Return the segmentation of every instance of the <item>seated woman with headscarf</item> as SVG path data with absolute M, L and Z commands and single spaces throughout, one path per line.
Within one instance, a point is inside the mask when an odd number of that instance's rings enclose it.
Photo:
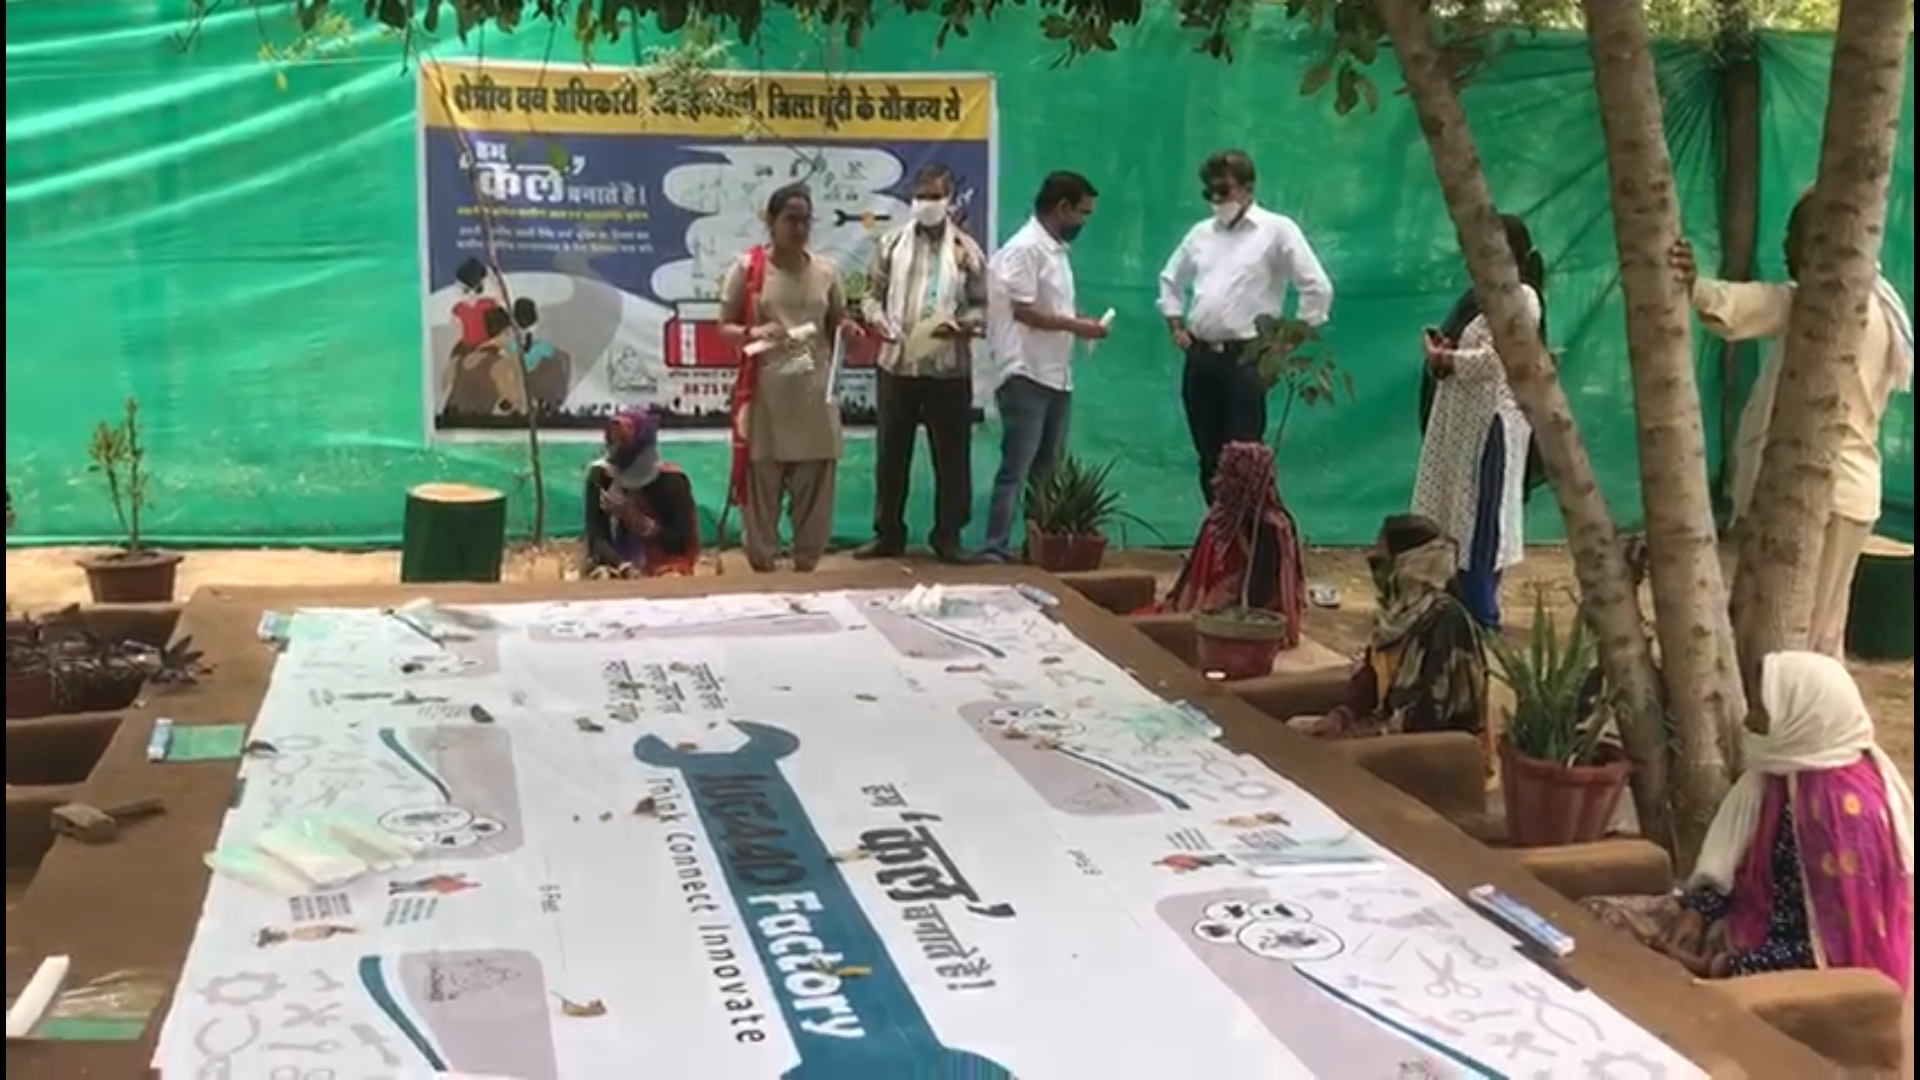
M 584 495 L 586 560 L 589 577 L 644 577 L 693 574 L 699 558 L 699 521 L 689 480 L 678 468 L 662 461 L 658 447 L 658 421 L 649 411 L 634 408 L 621 411 L 606 428 L 606 453 L 589 467 Z
M 1875 969 L 1910 990 L 1913 929 L 1913 801 L 1897 768 L 1876 744 L 1874 724 L 1852 677 L 1841 662 L 1822 654 L 1795 651 L 1769 654 L 1762 663 L 1760 702 L 1768 730 L 1744 734 L 1745 771 L 1719 807 L 1686 891 L 1661 897 L 1596 897 L 1583 902 L 1593 915 L 1682 962 L 1700 977 L 1717 978 L 1792 969 L 1855 968 Z
M 1338 705 L 1325 716 L 1296 718 L 1290 725 L 1315 736 L 1336 737 L 1451 731 L 1480 734 L 1485 726 L 1490 673 L 1477 622 L 1456 594 L 1457 548 L 1434 521 L 1414 514 L 1387 517 L 1369 559 L 1379 604 L 1367 648 Z
M 1170 613 L 1212 610 L 1241 605 L 1277 613 L 1285 619 L 1284 649 L 1298 646 L 1305 607 L 1305 568 L 1297 527 L 1279 494 L 1276 459 L 1271 448 L 1259 442 L 1232 442 L 1223 449 L 1212 484 L 1213 498 L 1183 569 L 1167 598 L 1148 611 Z

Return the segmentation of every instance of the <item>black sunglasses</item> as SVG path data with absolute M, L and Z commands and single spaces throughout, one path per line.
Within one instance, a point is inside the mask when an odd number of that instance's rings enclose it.
M 1217 204 L 1227 201 L 1232 197 L 1233 191 L 1231 185 L 1210 185 L 1202 191 L 1203 197 L 1207 202 Z

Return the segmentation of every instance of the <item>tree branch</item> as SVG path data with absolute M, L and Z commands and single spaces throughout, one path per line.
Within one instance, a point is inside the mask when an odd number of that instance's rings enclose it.
M 1512 390 L 1532 426 L 1549 479 L 1565 519 L 1582 596 L 1583 612 L 1599 636 L 1605 673 L 1616 698 L 1623 741 L 1636 766 L 1635 791 L 1643 832 L 1660 839 L 1671 837 L 1664 798 L 1668 760 L 1664 710 L 1625 551 L 1551 357 L 1524 300 L 1523 287 L 1457 91 L 1447 72 L 1418 0 L 1376 0 L 1397 55 L 1480 301 Z

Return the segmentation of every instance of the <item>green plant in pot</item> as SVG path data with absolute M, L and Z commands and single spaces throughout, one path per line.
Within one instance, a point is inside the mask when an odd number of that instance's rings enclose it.
M 1069 455 L 1052 470 L 1030 477 L 1026 493 L 1027 558 L 1033 565 L 1050 572 L 1069 572 L 1099 569 L 1109 545 L 1107 529 L 1122 521 L 1146 524 L 1120 507 L 1120 497 L 1110 480 L 1113 463 L 1089 466 Z
M 1241 568 L 1237 602 L 1230 605 L 1202 610 L 1193 615 L 1197 667 L 1210 675 L 1233 680 L 1269 675 L 1291 629 L 1284 614 L 1251 604 L 1252 576 L 1256 561 L 1251 554 L 1259 546 L 1263 517 L 1261 506 L 1250 505 L 1246 521 L 1234 524 L 1245 538 L 1248 555 Z
M 1282 391 L 1279 415 L 1270 443 L 1278 454 L 1296 406 L 1311 408 L 1336 405 L 1342 397 L 1351 402 L 1356 396 L 1351 374 L 1343 370 L 1317 327 L 1298 319 L 1264 316 L 1256 321 L 1256 336 L 1242 363 L 1253 364 L 1266 388 Z
M 180 556 L 146 547 L 142 531 L 144 515 L 149 506 L 146 448 L 142 439 L 137 400 L 127 398 L 120 420 L 99 422 L 89 443 L 89 472 L 102 477 L 123 539 L 116 551 L 86 556 L 78 561 L 87 576 L 93 600 L 99 603 L 155 603 L 172 601 Z
M 1267 389 L 1282 391 L 1279 419 L 1271 436 L 1271 448 L 1278 455 L 1296 405 L 1311 407 L 1336 404 L 1341 394 L 1353 398 L 1352 379 L 1341 370 L 1317 328 L 1301 320 L 1266 316 L 1256 322 L 1256 338 L 1241 361 L 1254 367 Z M 1194 616 L 1197 664 L 1203 671 L 1230 679 L 1253 678 L 1271 673 L 1275 659 L 1297 629 L 1289 626 L 1283 614 L 1250 604 L 1252 558 L 1242 570 L 1238 603 L 1201 611 Z M 1249 553 L 1258 548 L 1262 519 L 1257 507 L 1249 507 L 1248 521 L 1235 523 L 1234 527 L 1244 532 Z
M 1623 754 L 1606 738 L 1610 711 L 1595 692 L 1598 664 L 1596 647 L 1584 618 L 1577 615 L 1564 637 L 1555 626 L 1543 589 L 1535 597 L 1532 627 L 1523 645 L 1491 633 L 1486 638 L 1495 676 L 1513 695 L 1499 742 L 1503 796 L 1510 842 L 1519 847 L 1554 846 L 1598 840 L 1605 835 L 1628 783 L 1631 768 Z

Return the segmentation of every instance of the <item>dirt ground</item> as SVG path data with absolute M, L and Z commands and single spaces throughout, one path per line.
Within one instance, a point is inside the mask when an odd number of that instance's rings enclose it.
M 354 585 L 397 581 L 399 553 L 391 551 L 350 553 L 307 550 L 227 550 L 190 553 L 182 565 L 179 592 L 183 599 L 202 586 L 215 584 L 273 586 L 325 584 Z M 1333 585 L 1339 592 L 1341 607 L 1310 613 L 1307 630 L 1312 637 L 1341 653 L 1357 653 L 1366 636 L 1373 595 L 1363 553 L 1353 549 L 1318 549 L 1310 554 L 1309 575 L 1313 583 Z M 85 578 L 75 564 L 80 548 L 9 550 L 6 557 L 7 600 L 12 607 L 36 612 L 87 600 Z M 1913 664 L 1854 663 L 1854 673 L 1880 726 L 1881 744 L 1912 780 L 1914 758 Z M 1505 604 L 1511 631 L 1522 632 L 1530 625 L 1536 595 L 1544 595 L 1557 620 L 1568 618 L 1572 608 L 1572 571 L 1563 548 L 1536 548 L 1505 583 Z M 506 575 L 513 581 L 559 580 L 570 573 L 574 557 L 571 545 L 514 551 Z M 1114 553 L 1109 562 L 1151 571 L 1167 583 L 1178 570 L 1179 555 L 1165 551 L 1139 550 Z M 731 555 L 723 568 L 727 574 L 749 574 L 744 562 Z

